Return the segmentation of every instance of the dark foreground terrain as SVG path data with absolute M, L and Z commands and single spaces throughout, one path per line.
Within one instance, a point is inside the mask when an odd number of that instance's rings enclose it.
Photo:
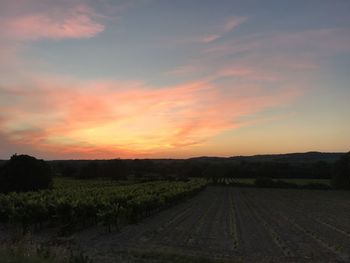
M 102 233 L 101 229 L 89 229 L 77 234 L 74 239 L 83 251 L 97 262 L 120 262 L 124 257 L 125 253 L 143 253 L 147 251 L 157 255 L 161 254 L 165 255 L 182 254 L 210 258 L 233 260 L 239 262 L 349 262 L 350 248 L 350 192 L 336 191 L 266 189 L 250 189 L 226 187 L 208 187 L 195 197 L 145 220 L 141 223 L 123 228 L 120 233 Z M 153 262 L 164 262 L 167 260 L 156 260 Z M 124 262 L 132 262 L 130 258 Z

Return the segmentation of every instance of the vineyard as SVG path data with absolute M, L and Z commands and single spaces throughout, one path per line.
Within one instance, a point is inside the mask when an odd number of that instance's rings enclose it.
M 229 260 L 231 262 L 350 262 L 350 203 L 349 192 L 320 190 L 249 188 L 229 186 L 232 182 L 221 181 L 219 186 L 208 186 L 205 179 L 192 179 L 188 181 L 159 181 L 133 184 L 129 182 L 97 180 L 85 181 L 62 179 L 56 180 L 53 189 L 36 192 L 0 194 L 0 243 L 5 240 L 10 225 L 24 232 L 32 232 L 35 236 L 47 230 L 52 233 L 39 242 L 49 243 L 59 237 L 69 237 L 68 245 L 76 247 L 95 262 L 173 262 L 168 260 L 142 261 L 132 259 L 136 253 L 150 253 L 147 257 L 158 255 L 181 255 L 211 259 Z
M 25 232 L 31 229 L 41 229 L 45 226 L 56 226 L 65 231 L 99 224 L 103 224 L 110 232 L 113 227 L 118 230 L 120 223 L 125 224 L 137 222 L 141 219 L 161 210 L 176 202 L 194 194 L 203 188 L 206 184 L 206 180 L 194 179 L 187 182 L 153 182 L 128 185 L 118 185 L 117 183 L 102 181 L 97 181 L 85 182 L 69 180 L 60 180 L 55 183 L 54 189 L 36 192 L 20 193 L 10 193 L 6 195 L 0 195 L 0 222 L 18 226 Z

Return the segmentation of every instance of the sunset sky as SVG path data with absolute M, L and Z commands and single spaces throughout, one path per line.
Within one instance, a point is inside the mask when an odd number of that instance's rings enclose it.
M 197 156 L 224 156 L 313 151 L 350 151 L 350 1 L 344 0 L 278 0 L 274 1 L 232 0 L 125 0 L 54 0 L 0 0 L 0 159 L 8 159 L 13 153 L 23 153 L 46 159 L 155 158 L 161 157 L 182 158 Z

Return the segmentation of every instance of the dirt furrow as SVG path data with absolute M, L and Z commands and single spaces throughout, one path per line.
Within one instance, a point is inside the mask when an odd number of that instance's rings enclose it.
M 254 189 L 211 186 L 200 192 L 197 196 L 149 218 L 135 225 L 125 227 L 120 233 L 100 234 L 92 236 L 84 235 L 81 245 L 89 255 L 103 255 L 105 262 L 112 262 L 115 255 L 121 251 L 131 250 L 146 251 L 152 250 L 220 258 L 240 259 L 244 262 L 314 262 L 345 262 L 350 246 L 350 239 L 345 227 L 346 219 L 342 211 L 335 212 L 336 203 L 332 208 L 317 203 L 325 198 L 317 196 L 323 192 L 273 189 Z M 329 199 L 328 203 L 337 202 L 336 192 L 327 192 Z
M 242 243 L 244 254 L 251 255 L 281 255 L 280 250 L 278 246 L 276 246 L 268 232 L 263 228 L 262 222 L 258 221 L 252 214 L 249 208 L 246 203 L 242 199 L 242 194 L 245 192 L 235 192 L 235 198 L 237 201 L 237 205 L 238 215 L 240 223 L 240 228 L 242 235 Z

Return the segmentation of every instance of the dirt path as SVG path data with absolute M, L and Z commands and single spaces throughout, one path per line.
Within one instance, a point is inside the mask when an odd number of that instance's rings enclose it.
M 115 262 L 115 258 L 123 251 L 155 251 L 165 253 L 179 253 L 198 256 L 207 256 L 212 258 L 243 259 L 243 262 L 349 262 L 350 235 L 344 225 L 345 218 L 350 211 L 346 209 L 348 202 L 340 203 L 341 198 L 345 198 L 343 192 L 258 189 L 249 189 L 225 187 L 209 187 L 195 197 L 145 220 L 137 225 L 126 226 L 120 233 L 105 234 L 95 228 L 78 233 L 75 238 L 83 251 L 99 262 Z

